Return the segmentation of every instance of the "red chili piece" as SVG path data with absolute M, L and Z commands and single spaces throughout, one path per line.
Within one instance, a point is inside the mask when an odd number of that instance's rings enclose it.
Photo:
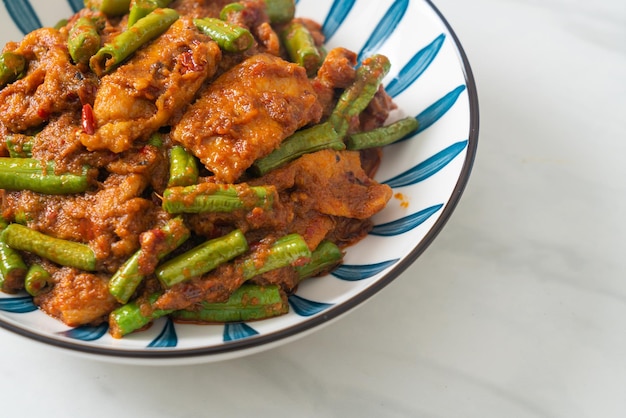
M 81 115 L 81 119 L 83 131 L 87 134 L 92 135 L 95 133 L 95 125 L 93 111 L 91 104 L 84 104 L 82 110 Z

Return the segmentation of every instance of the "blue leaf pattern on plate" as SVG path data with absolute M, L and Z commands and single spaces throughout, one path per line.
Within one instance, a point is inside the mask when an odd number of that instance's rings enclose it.
M 434 103 L 418 115 L 416 117 L 419 123 L 418 133 L 423 131 L 439 120 L 455 103 L 462 92 L 467 88 L 464 84 L 456 88 Z
M 339 28 L 355 4 L 356 0 L 335 0 L 332 5 L 330 10 L 322 26 L 322 30 L 327 42 L 332 37 Z
M 255 329 L 244 323 L 227 323 L 224 327 L 223 338 L 224 342 L 233 341 L 250 337 L 260 334 Z
M 404 187 L 418 183 L 425 180 L 438 172 L 448 164 L 467 147 L 468 141 L 460 141 L 450 146 L 405 172 L 382 183 L 384 183 L 393 188 Z
M 41 27 L 42 25 L 32 6 L 28 0 L 3 0 L 4 3 L 8 12 L 21 32 L 25 34 Z
M 295 313 L 301 316 L 306 317 L 314 315 L 323 311 L 334 305 L 330 303 L 317 302 L 309 300 L 294 294 L 289 296 L 288 301 Z
M 394 31 L 402 19 L 407 9 L 409 2 L 408 0 L 396 0 L 392 6 L 388 10 L 385 15 L 380 21 L 361 50 L 358 55 L 358 62 L 376 52 L 385 42 Z
M 399 258 L 378 263 L 362 265 L 341 265 L 330 274 L 342 280 L 349 281 L 357 281 L 369 278 L 379 273 L 398 262 Z
M 384 236 L 395 236 L 403 234 L 419 226 L 443 207 L 443 204 L 439 204 L 420 211 L 416 213 L 392 222 L 374 226 L 370 233 L 371 235 Z
M 401 93 L 407 88 L 413 84 L 435 59 L 445 39 L 445 35 L 441 34 L 427 46 L 416 53 L 408 63 L 402 68 L 397 76 L 389 82 L 386 88 L 387 93 L 392 97 L 394 97 Z
M 84 0 L 67 0 L 73 12 L 77 12 L 83 8 L 84 8 Z
M 39 308 L 32 302 L 32 297 L 28 296 L 24 296 L 22 297 L 18 297 L 4 298 L 0 299 L 0 310 L 13 313 L 26 313 L 35 311 Z
M 152 341 L 148 344 L 147 348 L 162 348 L 177 347 L 178 339 L 175 328 L 174 323 L 171 318 L 168 317 L 164 326 L 160 334 Z
M 92 326 L 86 325 L 77 327 L 66 331 L 60 332 L 57 334 L 71 338 L 83 341 L 94 341 L 101 338 L 107 332 L 108 328 L 108 323 L 104 323 L 97 326 Z

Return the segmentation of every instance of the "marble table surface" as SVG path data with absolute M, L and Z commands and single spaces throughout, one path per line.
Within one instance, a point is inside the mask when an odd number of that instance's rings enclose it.
M 110 364 L 63 354 L 0 329 L 0 390 L 3 400 L 0 415 L 7 417 L 205 417 L 255 416 L 332 417 L 416 417 L 617 418 L 626 416 L 626 182 L 626 3 L 622 0 L 435 0 L 464 45 L 478 85 L 481 119 L 479 149 L 472 177 L 459 206 L 442 233 L 413 266 L 371 300 L 348 315 L 309 336 L 268 351 L 235 360 L 190 366 L 153 367 Z

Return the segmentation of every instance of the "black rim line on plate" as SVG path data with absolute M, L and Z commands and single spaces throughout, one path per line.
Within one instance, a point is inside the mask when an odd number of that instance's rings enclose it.
M 447 20 L 431 0 L 422 0 L 427 3 L 444 25 L 453 40 L 462 65 L 469 98 L 470 124 L 467 153 L 459 178 L 447 203 L 437 221 L 420 242 L 407 256 L 392 268 L 388 274 L 357 295 L 349 299 L 340 305 L 328 308 L 324 313 L 285 329 L 267 334 L 230 342 L 219 346 L 177 350 L 159 349 L 152 351 L 125 350 L 85 345 L 69 341 L 65 341 L 32 332 L 0 319 L 0 326 L 19 335 L 54 346 L 86 353 L 115 357 L 146 359 L 167 358 L 171 359 L 232 353 L 238 351 L 249 350 L 292 337 L 321 325 L 348 312 L 376 294 L 400 275 L 426 250 L 442 230 L 457 206 L 468 182 L 477 152 L 479 125 L 479 108 L 476 84 L 468 59 L 458 38 Z

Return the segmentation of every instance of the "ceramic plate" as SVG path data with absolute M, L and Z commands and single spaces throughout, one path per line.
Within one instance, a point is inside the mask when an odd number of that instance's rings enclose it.
M 393 67 L 384 82 L 387 90 L 399 107 L 389 119 L 411 116 L 418 118 L 421 127 L 417 133 L 384 149 L 384 157 L 376 178 L 392 187 L 395 193 L 386 209 L 374 217 L 375 226 L 366 239 L 348 249 L 343 265 L 328 276 L 304 282 L 290 299 L 290 313 L 282 317 L 256 322 L 221 325 L 200 325 L 178 324 L 164 318 L 155 322 L 150 329 L 117 340 L 110 337 L 106 326 L 70 328 L 38 311 L 29 296 L 0 294 L 0 326 L 37 341 L 91 357 L 121 362 L 161 364 L 204 362 L 236 357 L 266 349 L 308 334 L 367 300 L 402 273 L 425 249 L 441 230 L 453 211 L 468 180 L 477 147 L 478 129 L 478 104 L 475 86 L 469 64 L 457 38 L 444 18 L 429 0 L 386 0 L 374 2 L 366 0 L 298 0 L 296 14 L 312 18 L 323 24 L 328 47 L 343 46 L 358 52 L 360 59 L 374 53 L 381 53 L 389 57 Z M 0 7 L 0 18 L 2 22 L 1 45 L 10 40 L 20 40 L 24 34 L 41 26 L 50 26 L 82 7 L 82 0 L 4 0 Z

